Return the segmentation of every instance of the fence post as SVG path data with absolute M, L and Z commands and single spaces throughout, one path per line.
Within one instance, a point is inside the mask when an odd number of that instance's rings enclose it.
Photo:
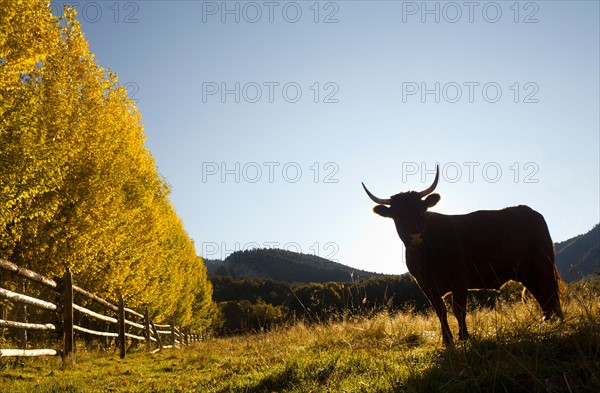
M 68 356 L 75 350 L 74 343 L 74 329 L 73 306 L 73 279 L 72 274 L 69 268 L 67 268 L 64 274 L 63 279 L 63 327 L 64 349 L 64 356 Z
M 170 337 L 171 339 L 171 344 L 173 348 L 174 350 L 176 346 L 175 341 L 176 338 L 175 333 L 175 327 L 173 322 L 170 322 L 170 329 L 171 333 Z
M 106 337 L 102 337 L 102 342 L 104 346 L 105 350 L 107 350 L 110 348 L 111 344 L 109 337 L 104 336 Z M 107 323 L 106 326 L 106 332 L 110 332 L 110 323 Z
M 186 328 L 185 332 L 182 330 L 183 337 L 185 346 L 189 346 L 189 337 L 187 329 Z
M 160 350 L 162 350 L 162 342 L 160 336 L 160 335 L 157 330 L 153 321 L 151 320 L 150 319 L 150 324 L 153 332 L 156 338 L 159 351 Z
M 2 314 L 1 318 L 4 320 L 6 320 L 8 319 L 7 308 L 4 302 L 0 302 L 0 305 L 2 309 Z M 0 338 L 3 342 L 5 335 L 5 328 L 0 328 L 1 334 Z
M 145 308 L 144 313 L 144 334 L 146 342 L 146 351 L 151 351 L 150 329 L 150 326 L 148 310 L 149 309 Z
M 18 343 L 18 348 L 23 349 L 27 348 L 28 337 L 28 333 L 26 329 L 19 329 L 17 333 Z M 23 304 L 17 304 L 17 320 L 21 322 L 27 323 L 28 321 L 27 305 Z M 21 280 L 22 293 L 25 294 L 27 293 L 27 284 L 25 278 Z
M 125 310 L 124 301 L 122 295 L 119 295 L 118 319 L 119 327 L 119 340 L 120 357 L 121 359 L 125 358 L 126 352 L 126 339 L 125 332 L 126 334 L 125 321 Z

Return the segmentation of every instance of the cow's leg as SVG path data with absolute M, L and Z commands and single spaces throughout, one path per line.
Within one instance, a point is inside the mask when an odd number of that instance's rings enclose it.
M 449 325 L 447 319 L 447 313 L 446 306 L 442 297 L 438 295 L 429 294 L 429 299 L 435 311 L 437 316 L 440 320 L 443 340 L 444 345 L 452 345 L 453 340 Z
M 453 291 L 452 296 L 452 301 L 453 311 L 459 325 L 459 340 L 467 340 L 469 337 L 469 335 L 466 323 L 467 292 L 466 290 L 459 290 L 457 291 Z

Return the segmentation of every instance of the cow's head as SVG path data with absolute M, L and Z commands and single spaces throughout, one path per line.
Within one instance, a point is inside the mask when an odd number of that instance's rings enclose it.
M 412 247 L 419 246 L 423 241 L 422 235 L 425 230 L 425 213 L 427 209 L 436 205 L 440 199 L 440 195 L 436 193 L 432 193 L 437 185 L 439 177 L 439 167 L 436 167 L 436 175 L 433 184 L 428 188 L 419 192 L 413 191 L 400 193 L 392 196 L 388 199 L 382 199 L 375 196 L 369 191 L 363 183 L 363 187 L 370 198 L 379 205 L 374 207 L 373 211 L 383 217 L 388 217 L 393 219 L 398 233 L 406 247 Z

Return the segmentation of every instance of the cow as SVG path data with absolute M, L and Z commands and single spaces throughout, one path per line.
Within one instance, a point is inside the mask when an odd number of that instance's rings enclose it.
M 444 297 L 452 293 L 452 308 L 459 325 L 459 340 L 467 340 L 469 335 L 466 323 L 467 289 L 498 289 L 510 280 L 521 282 L 535 298 L 541 307 L 545 320 L 554 317 L 563 318 L 560 300 L 562 284 L 554 262 L 554 247 L 545 221 L 542 215 L 527 206 L 522 205 L 498 210 L 482 210 L 460 215 L 446 215 L 428 211 L 440 201 L 440 195 L 433 192 L 437 186 L 439 178 L 439 167 L 437 167 L 435 179 L 430 187 L 420 192 L 412 191 L 399 193 L 387 199 L 381 199 L 372 194 L 362 182 L 363 187 L 367 194 L 377 205 L 372 209 L 377 215 L 393 219 L 398 235 L 405 246 L 406 262 L 408 269 L 432 305 L 441 324 L 444 345 L 452 345 L 453 339 L 447 320 L 447 313 Z

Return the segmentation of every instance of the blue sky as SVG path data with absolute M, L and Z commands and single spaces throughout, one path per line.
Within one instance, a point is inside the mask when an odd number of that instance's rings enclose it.
M 600 220 L 599 27 L 599 1 L 476 2 L 328 1 L 227 1 L 109 1 L 79 1 L 78 16 L 98 63 L 117 72 L 133 98 L 138 100 L 151 150 L 162 174 L 172 186 L 172 199 L 199 253 L 208 258 L 224 258 L 233 250 L 257 247 L 278 247 L 327 257 L 360 269 L 395 274 L 406 272 L 402 247 L 392 222 L 372 214 L 373 205 L 359 185 L 363 180 L 372 192 L 384 198 L 401 191 L 426 188 L 433 179 L 431 171 L 438 162 L 443 171 L 438 190 L 443 200 L 432 210 L 449 214 L 526 204 L 544 214 L 555 242 L 589 231 Z M 57 9 L 63 2 L 51 2 Z

